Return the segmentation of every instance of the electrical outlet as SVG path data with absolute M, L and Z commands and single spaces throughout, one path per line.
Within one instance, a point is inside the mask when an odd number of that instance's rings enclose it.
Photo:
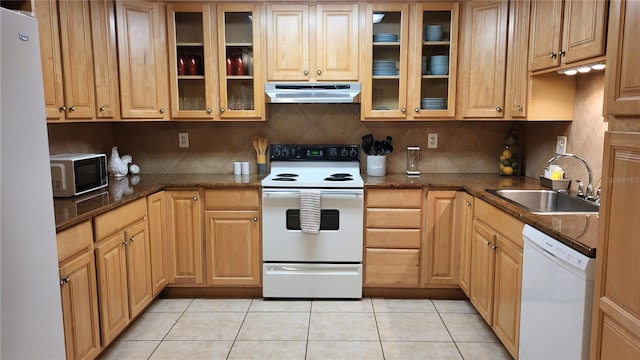
M 436 133 L 429 133 L 428 136 L 428 148 L 433 148 L 433 149 L 437 148 L 438 144 L 438 134 Z
M 565 136 L 557 136 L 556 150 L 556 154 L 557 154 L 561 155 L 566 154 L 567 148 L 567 137 Z
M 189 134 L 187 133 L 179 133 L 179 147 L 182 148 L 189 148 Z

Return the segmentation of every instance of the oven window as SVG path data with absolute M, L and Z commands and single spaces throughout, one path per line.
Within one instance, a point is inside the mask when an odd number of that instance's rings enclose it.
M 321 210 L 321 214 L 320 231 L 335 230 L 339 230 L 339 210 L 325 210 Z M 300 225 L 300 209 L 288 209 L 286 212 L 286 230 L 301 230 Z

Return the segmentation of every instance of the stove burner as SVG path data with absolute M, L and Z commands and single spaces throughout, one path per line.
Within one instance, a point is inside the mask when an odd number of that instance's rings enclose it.
M 341 181 L 352 181 L 354 176 L 348 173 L 334 173 L 324 179 L 324 181 L 334 181 L 338 182 Z
M 294 178 L 290 177 L 276 177 L 271 180 L 275 181 L 298 181 Z
M 352 175 L 348 173 L 338 173 L 334 174 L 331 174 L 330 177 L 333 178 L 348 178 L 352 177 Z
M 292 178 L 300 176 L 298 174 L 286 173 L 283 173 L 275 175 L 275 177 L 288 178 Z

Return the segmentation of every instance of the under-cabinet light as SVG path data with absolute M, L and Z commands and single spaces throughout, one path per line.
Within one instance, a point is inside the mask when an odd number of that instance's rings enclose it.
M 605 68 L 606 67 L 605 63 L 599 62 L 597 63 L 582 65 L 578 67 L 570 68 L 568 69 L 558 70 L 557 73 L 567 75 L 575 75 L 579 73 L 587 73 L 591 71 L 592 70 L 601 70 Z

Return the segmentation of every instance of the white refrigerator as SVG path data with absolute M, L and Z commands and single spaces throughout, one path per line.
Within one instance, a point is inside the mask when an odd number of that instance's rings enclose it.
M 0 8 L 0 85 L 0 247 L 0 359 L 65 359 L 65 353 L 58 269 L 54 212 L 49 161 L 49 152 L 37 23 L 36 19 L 26 14 Z

